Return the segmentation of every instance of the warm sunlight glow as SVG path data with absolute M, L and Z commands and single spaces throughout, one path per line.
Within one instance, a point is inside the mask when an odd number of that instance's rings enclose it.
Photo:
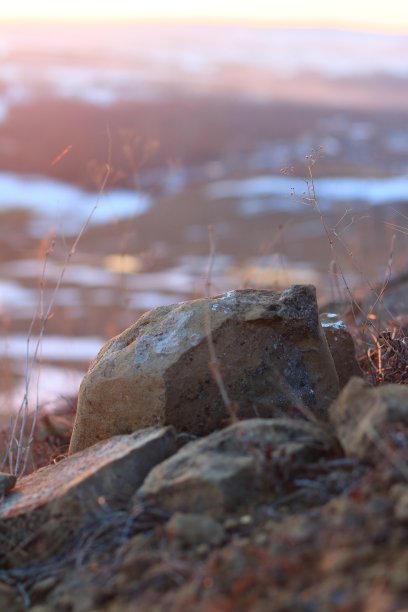
M 126 0 L 73 0 L 59 2 L 55 0 L 15 0 L 11 3 L 1 2 L 0 11 L 0 21 L 108 21 L 153 20 L 178 21 L 182 20 L 262 23 L 301 25 L 324 25 L 371 28 L 385 30 L 390 29 L 408 31 L 408 3 L 404 0 L 389 0 L 383 3 L 370 0 L 343 0 L 343 2 L 327 2 L 327 0 L 295 0 L 283 2 L 274 2 L 270 0 L 253 0 L 246 2 L 235 0 L 159 0 L 150 0 L 146 2 L 130 2 Z

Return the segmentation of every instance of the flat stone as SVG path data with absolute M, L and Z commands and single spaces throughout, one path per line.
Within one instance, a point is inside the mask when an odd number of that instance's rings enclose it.
M 324 420 L 328 407 L 339 391 L 338 378 L 332 357 L 319 321 L 315 290 L 314 286 L 294 286 L 282 292 L 247 290 L 232 291 L 220 296 L 157 308 L 144 315 L 132 326 L 104 346 L 91 366 L 80 388 L 77 415 L 70 446 L 70 453 L 74 453 L 98 441 L 120 433 L 126 433 L 152 425 L 172 425 L 179 431 L 185 431 L 195 435 L 205 435 L 224 426 L 230 417 L 210 370 L 209 329 L 220 366 L 221 376 L 230 398 L 237 405 L 237 418 L 302 416 L 298 406 L 304 406 Z
M 335 427 L 339 439 L 347 456 L 354 457 L 371 464 L 389 458 L 396 450 L 408 448 L 408 389 L 406 385 L 387 384 L 372 388 L 360 378 L 352 378 L 344 388 L 329 410 L 330 419 Z
M 0 505 L 0 558 L 14 562 L 25 561 L 48 549 L 61 546 L 84 519 L 110 508 L 123 507 L 131 498 L 150 470 L 177 450 L 175 430 L 168 428 L 151 428 L 127 435 L 113 437 L 60 462 L 43 468 L 19 480 L 15 488 Z
M 221 518 L 228 512 L 234 512 L 256 501 L 268 503 L 277 496 L 293 490 L 293 479 L 301 474 L 306 464 L 317 461 L 323 457 L 332 457 L 338 455 L 340 451 L 337 441 L 322 427 L 300 419 L 250 419 L 232 425 L 205 438 L 188 444 L 177 453 L 153 469 L 135 495 L 135 500 L 144 500 L 160 506 L 169 512 L 206 513 L 216 518 Z
M 363 373 L 357 361 L 354 342 L 347 325 L 338 314 L 326 312 L 320 315 L 320 320 L 330 351 L 332 355 L 339 380 L 340 389 L 342 389 L 353 376 L 363 377 Z

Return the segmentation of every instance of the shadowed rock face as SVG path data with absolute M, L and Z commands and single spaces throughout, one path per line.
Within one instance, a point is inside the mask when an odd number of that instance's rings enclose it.
M 315 291 L 313 286 L 294 286 L 282 292 L 247 290 L 232 291 L 223 295 L 154 309 L 142 317 L 132 326 L 105 345 L 93 363 L 81 386 L 76 420 L 69 453 L 76 452 L 112 435 L 131 432 L 147 426 L 171 424 L 179 430 L 198 435 L 205 435 L 225 425 L 229 417 L 209 368 L 210 359 L 208 341 L 209 326 L 225 386 L 230 397 L 238 405 L 237 418 L 300 416 L 299 406 L 305 406 L 320 418 L 326 418 L 326 410 L 338 392 L 338 378 L 332 357 L 319 322 Z

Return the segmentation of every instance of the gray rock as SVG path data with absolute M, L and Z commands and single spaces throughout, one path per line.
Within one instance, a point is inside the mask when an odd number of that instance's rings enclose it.
M 363 377 L 363 373 L 357 361 L 353 339 L 345 322 L 335 313 L 324 313 L 320 315 L 320 320 L 330 351 L 332 355 L 338 376 L 340 389 L 342 389 L 353 376 Z
M 374 463 L 388 458 L 401 444 L 406 447 L 407 443 L 406 429 L 408 425 L 408 386 L 391 384 L 372 388 L 360 378 L 352 378 L 329 409 L 330 420 L 334 424 L 337 434 L 346 454 L 368 463 Z
M 338 379 L 332 358 L 319 322 L 315 291 L 313 286 L 294 286 L 282 292 L 247 290 L 234 291 L 209 299 L 202 299 L 154 309 L 142 317 L 131 327 L 105 345 L 93 363 L 80 388 L 78 409 L 69 452 L 76 452 L 100 440 L 119 433 L 126 433 L 152 425 L 172 425 L 179 430 L 198 435 L 205 435 L 225 425 L 229 416 L 209 369 L 208 320 L 224 383 L 231 399 L 238 404 L 238 418 L 300 416 L 299 405 L 305 406 L 321 418 L 325 418 L 327 408 L 338 392 Z
M 188 444 L 177 453 L 152 470 L 135 496 L 136 500 L 146 500 L 162 507 L 169 512 L 206 513 L 216 518 L 223 517 L 226 512 L 234 512 L 254 502 L 269 502 L 277 496 L 293 490 L 293 479 L 300 474 L 307 463 L 314 462 L 323 457 L 336 456 L 339 452 L 338 444 L 325 428 L 300 419 L 249 419 L 232 425 L 205 438 Z
M 205 544 L 210 547 L 217 546 L 224 540 L 225 534 L 224 528 L 216 521 L 212 517 L 202 514 L 185 513 L 177 512 L 170 518 L 165 527 L 165 531 L 170 540 L 174 541 L 182 547 L 190 548 Z
M 151 428 L 128 435 L 113 437 L 60 462 L 41 469 L 19 480 L 17 485 L 0 506 L 0 557 L 16 563 L 41 555 L 46 550 L 50 551 L 61 546 L 82 521 L 109 509 L 114 509 L 127 503 L 152 468 L 177 450 L 176 435 L 172 428 Z

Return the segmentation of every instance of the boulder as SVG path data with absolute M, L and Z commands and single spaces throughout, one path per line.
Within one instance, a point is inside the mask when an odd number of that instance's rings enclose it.
M 39 557 L 45 552 L 62 546 L 81 522 L 106 510 L 121 507 L 128 502 L 151 468 L 178 450 L 175 432 L 172 428 L 151 428 L 128 435 L 113 437 L 60 462 L 41 469 L 21 479 L 0 505 L 0 558 L 15 563 Z
M 337 434 L 347 456 L 357 458 L 368 463 L 375 463 L 381 460 L 388 459 L 401 447 L 406 450 L 408 446 L 408 387 L 404 385 L 389 384 L 372 388 L 360 378 L 352 378 L 342 391 L 329 410 L 330 419 L 335 427 Z
M 135 495 L 135 499 L 159 506 L 169 512 L 206 513 L 215 518 L 222 518 L 225 514 L 255 503 L 269 503 L 277 497 L 295 490 L 294 480 L 301 477 L 306 465 L 323 458 L 339 456 L 340 451 L 337 441 L 328 433 L 327 428 L 299 419 L 250 419 L 237 423 L 197 441 L 191 442 L 174 455 L 153 469 Z M 314 490 L 316 502 L 319 494 Z
M 76 419 L 70 446 L 71 454 L 113 435 L 127 433 L 153 425 L 172 425 L 178 430 L 197 435 L 205 435 L 224 426 L 230 417 L 210 370 L 209 335 L 213 342 L 225 388 L 237 408 L 237 418 L 299 416 L 303 406 L 324 420 L 328 406 L 338 393 L 338 376 L 319 319 L 314 286 L 294 286 L 282 292 L 249 290 L 231 291 L 223 295 L 157 308 L 145 314 L 132 326 L 104 346 L 92 364 L 81 385 Z
M 320 315 L 320 320 L 330 351 L 332 355 L 338 376 L 340 389 L 342 389 L 352 376 L 363 377 L 363 373 L 356 358 L 355 348 L 353 339 L 345 322 L 335 313 L 328 312 Z

